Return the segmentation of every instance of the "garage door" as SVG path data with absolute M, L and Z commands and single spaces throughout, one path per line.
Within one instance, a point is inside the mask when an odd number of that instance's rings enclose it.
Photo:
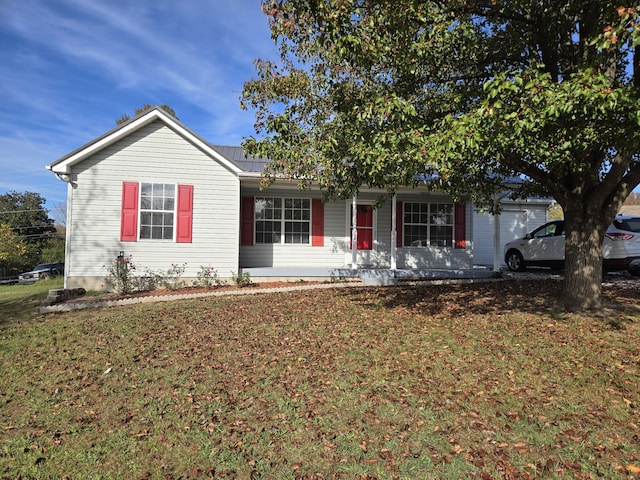
M 502 257 L 504 244 L 508 242 L 522 237 L 527 233 L 546 222 L 546 207 L 521 209 L 504 208 L 499 220 L 500 224 L 500 263 L 504 265 L 504 260 Z M 474 215 L 473 234 L 474 242 L 474 264 L 479 265 L 493 266 L 494 246 L 493 247 L 494 235 L 494 216 L 477 212 Z

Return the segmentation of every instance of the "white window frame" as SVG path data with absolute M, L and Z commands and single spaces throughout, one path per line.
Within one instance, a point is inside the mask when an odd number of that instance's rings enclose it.
M 453 248 L 455 244 L 455 204 L 447 202 L 432 202 L 404 201 L 402 208 L 402 243 L 403 248 L 424 248 L 428 247 L 437 248 Z M 433 244 L 437 241 L 432 238 L 432 227 L 442 227 L 449 228 L 451 233 L 449 245 L 443 245 Z M 426 214 L 418 212 L 408 212 L 412 215 L 426 215 L 426 223 L 420 217 L 417 222 L 406 222 L 406 216 L 408 213 L 406 210 L 408 204 L 415 205 L 426 206 L 427 210 Z M 416 226 L 426 228 L 426 238 L 408 241 L 408 238 L 414 237 L 406 234 L 405 226 Z M 443 215 L 439 215 L 431 209 L 446 206 L 451 211 Z M 450 223 L 446 221 L 446 217 L 450 217 Z
M 254 198 L 254 245 L 311 245 L 312 239 L 312 202 L 310 198 L 298 197 L 263 196 Z M 307 225 L 307 231 L 291 232 L 287 232 L 287 226 L 296 224 L 303 225 Z M 270 209 L 274 214 L 264 218 L 258 218 L 266 208 L 260 206 L 260 202 L 270 203 Z M 260 222 L 271 222 L 274 226 L 278 225 L 279 229 L 274 228 L 271 232 L 257 227 Z M 293 238 L 300 235 L 303 239 L 306 234 L 306 241 L 287 241 L 288 237 Z M 296 202 L 300 201 L 301 207 L 292 206 L 288 207 L 286 202 Z M 264 241 L 267 236 L 278 237 L 278 241 Z M 300 212 L 300 216 L 305 217 L 304 212 L 307 212 L 306 218 L 296 218 L 295 212 Z
M 178 201 L 177 194 L 177 184 L 173 183 L 149 182 L 140 182 L 139 196 L 138 223 L 138 240 L 142 241 L 165 242 L 175 242 L 177 225 L 177 205 Z M 153 227 L 154 229 L 153 219 L 150 225 L 143 225 L 143 215 L 150 214 L 152 219 L 154 214 L 159 214 L 163 215 L 172 214 L 172 226 L 171 224 L 172 233 L 171 238 L 164 238 L 164 230 L 168 225 L 163 224 L 163 238 L 153 238 Z M 163 194 L 161 198 L 163 199 L 163 208 L 153 208 L 154 199 L 153 190 L 156 185 L 163 185 Z M 173 188 L 173 209 L 165 209 L 165 198 L 164 194 L 167 186 Z M 143 208 L 143 198 L 147 196 L 142 194 L 146 186 L 151 186 L 152 192 L 151 201 L 152 203 L 151 208 Z M 142 237 L 143 229 L 150 226 L 150 237 Z

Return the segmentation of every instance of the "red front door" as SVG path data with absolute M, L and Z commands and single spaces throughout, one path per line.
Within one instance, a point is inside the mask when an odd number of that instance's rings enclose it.
M 373 246 L 373 207 L 370 205 L 364 205 L 358 204 L 356 207 L 357 242 L 357 250 L 372 250 Z M 353 227 L 353 222 L 351 219 L 351 227 Z M 353 219 L 353 214 L 350 218 Z

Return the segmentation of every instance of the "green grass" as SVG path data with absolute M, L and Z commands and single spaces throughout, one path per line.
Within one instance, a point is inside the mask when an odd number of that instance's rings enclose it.
M 558 285 L 535 282 L 504 282 L 491 284 L 389 288 L 358 288 L 191 300 L 36 316 L 29 312 L 0 322 L 0 368 L 3 386 L 0 395 L 0 478 L 251 478 L 255 479 L 336 478 L 422 479 L 475 478 L 637 478 L 640 467 L 640 299 L 633 290 L 605 290 L 608 309 L 605 317 L 569 317 L 551 308 Z M 17 300 L 14 295 L 0 297 L 0 309 Z M 615 329 L 609 322 L 613 317 L 623 319 Z
M 13 321 L 27 319 L 35 313 L 35 309 L 47 296 L 49 289 L 63 288 L 63 278 L 56 278 L 38 281 L 32 284 L 22 285 L 17 284 L 11 285 L 0 285 L 0 324 Z

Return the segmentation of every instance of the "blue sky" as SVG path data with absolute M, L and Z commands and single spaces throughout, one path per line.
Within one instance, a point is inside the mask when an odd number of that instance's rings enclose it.
M 271 39 L 266 18 L 261 12 L 259 0 L 0 0 L 0 169 L 0 194 L 11 191 L 39 193 L 47 199 L 46 206 L 52 211 L 66 200 L 66 185 L 44 168 L 48 164 L 111 129 L 123 113 L 132 115 L 135 108 L 146 104 L 171 106 L 182 123 L 210 142 L 218 144 L 239 145 L 242 138 L 253 134 L 253 113 L 240 110 L 239 97 L 244 82 L 254 77 L 253 61 L 258 58 L 276 59 L 277 51 Z

